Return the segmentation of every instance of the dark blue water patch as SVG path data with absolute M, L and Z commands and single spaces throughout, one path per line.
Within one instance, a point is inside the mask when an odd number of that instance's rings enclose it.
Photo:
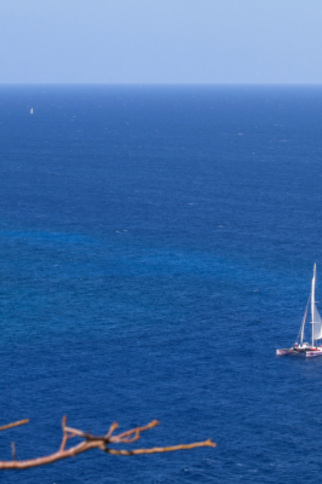
M 15 440 L 19 459 L 54 452 L 60 445 L 62 415 L 68 415 L 69 425 L 99 433 L 105 432 L 113 421 L 119 421 L 123 430 L 158 418 L 163 425 L 145 434 L 138 446 L 168 445 L 212 438 L 219 447 L 169 454 L 128 458 L 104 455 L 96 451 L 45 468 L 1 474 L 8 483 L 112 483 L 303 482 L 303 469 L 309 469 L 305 481 L 315 482 L 321 471 L 320 419 L 322 360 L 276 359 L 275 348 L 294 344 L 310 290 L 313 263 L 321 264 L 321 122 L 322 92 L 321 88 L 103 87 L 1 87 L 0 92 L 0 284 L 1 321 L 0 360 L 2 378 L 0 401 L 2 423 L 29 417 L 31 424 L 0 435 L 0 456 L 9 460 L 11 442 Z

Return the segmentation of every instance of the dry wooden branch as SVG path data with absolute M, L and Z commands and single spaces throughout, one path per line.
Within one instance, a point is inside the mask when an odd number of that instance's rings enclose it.
M 16 448 L 14 443 L 12 449 L 13 457 L 13 461 L 0 461 L 0 470 L 9 469 L 25 469 L 45 465 L 67 458 L 72 457 L 92 449 L 97 448 L 107 453 L 114 455 L 122 455 L 126 456 L 167 452 L 181 450 L 191 449 L 199 447 L 214 447 L 217 445 L 209 439 L 205 441 L 166 447 L 155 447 L 147 449 L 139 449 L 129 450 L 123 449 L 119 450 L 109 447 L 110 444 L 130 444 L 140 439 L 142 431 L 143 432 L 151 429 L 160 424 L 156 419 L 145 426 L 137 427 L 121 433 L 117 435 L 113 435 L 115 430 L 119 427 L 117 423 L 113 423 L 110 427 L 109 431 L 103 436 L 96 436 L 68 426 L 66 425 L 67 419 L 65 416 L 62 421 L 63 437 L 59 450 L 56 452 L 47 456 L 20 461 L 16 457 Z M 75 437 L 83 439 L 80 443 L 70 448 L 66 449 L 66 445 L 68 440 Z M 28 420 L 24 420 L 0 427 L 0 430 L 8 429 L 28 422 Z

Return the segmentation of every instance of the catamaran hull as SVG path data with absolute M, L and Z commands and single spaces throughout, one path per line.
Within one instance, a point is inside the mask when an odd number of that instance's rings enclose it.
M 276 351 L 276 355 L 279 356 L 297 355 L 301 355 L 305 356 L 309 358 L 315 357 L 322 356 L 322 347 L 317 347 L 319 348 L 293 348 L 277 349 Z
M 276 351 L 276 355 L 278 356 L 297 355 L 305 355 L 305 354 L 307 350 L 303 349 L 287 348 L 283 349 L 277 349 Z
M 316 349 L 309 351 L 306 352 L 306 357 L 315 357 L 322 356 L 322 349 L 318 348 L 319 349 Z
M 277 349 L 276 351 L 276 355 L 279 356 L 284 356 L 292 354 L 295 354 L 295 351 L 291 349 Z

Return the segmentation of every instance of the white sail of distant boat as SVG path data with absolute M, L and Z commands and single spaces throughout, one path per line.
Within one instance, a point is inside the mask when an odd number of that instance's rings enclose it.
M 317 344 L 318 341 L 322 339 L 322 319 L 320 315 L 316 306 L 315 294 L 316 286 L 316 264 L 314 264 L 310 298 L 309 299 L 302 322 L 299 336 L 300 344 L 296 342 L 294 347 L 291 348 L 277 349 L 275 353 L 279 356 L 283 356 L 291 354 L 305 354 L 307 357 L 322 356 L 322 346 Z M 304 334 L 306 321 L 308 310 L 309 302 L 311 307 L 311 320 L 312 336 L 311 345 L 304 341 Z
M 304 339 L 304 335 L 305 325 L 308 309 L 309 301 L 310 303 L 310 297 L 305 311 L 305 313 L 302 322 L 302 323 L 300 331 L 300 344 L 303 345 Z
M 314 264 L 314 268 L 313 275 L 311 293 L 311 309 L 312 323 L 311 321 L 312 327 L 312 346 L 314 346 L 315 342 L 318 340 L 322 339 L 322 320 L 320 315 L 316 306 L 315 297 L 316 274 L 316 264 Z
M 31 107 L 30 112 L 30 114 L 33 114 L 33 107 Z

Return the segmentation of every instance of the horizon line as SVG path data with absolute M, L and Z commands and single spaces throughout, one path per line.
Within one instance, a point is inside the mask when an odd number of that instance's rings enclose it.
M 191 87 L 195 86 L 216 87 L 311 87 L 321 87 L 322 83 L 284 83 L 286 82 L 278 83 L 258 83 L 250 82 L 248 83 L 244 82 L 238 83 L 232 82 L 222 83 L 200 82 L 193 83 L 181 82 L 167 82 L 163 83 L 151 82 L 120 82 L 116 83 L 108 82 L 14 82 L 8 83 L 0 81 L 0 87 L 39 86 L 45 87 L 46 86 L 108 86 L 115 87 L 130 86 L 141 87 L 145 86 L 147 87 L 151 86 L 162 87 Z

